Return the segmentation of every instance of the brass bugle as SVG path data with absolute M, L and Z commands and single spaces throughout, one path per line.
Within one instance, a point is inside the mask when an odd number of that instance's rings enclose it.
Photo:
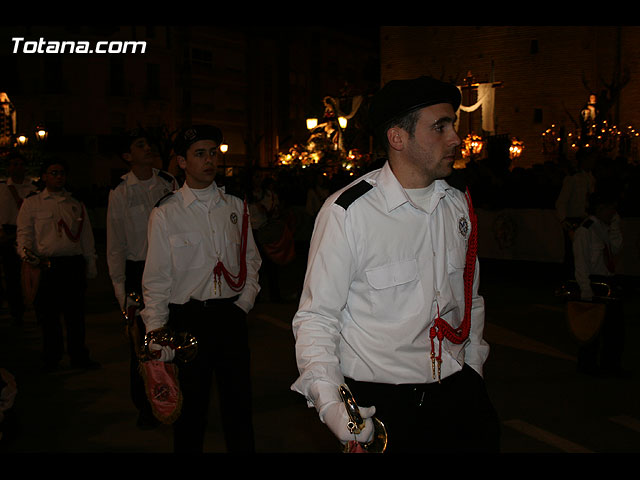
M 158 354 L 150 350 L 151 343 L 172 348 L 175 352 L 175 359 L 181 362 L 188 362 L 194 359 L 197 353 L 198 347 L 198 343 L 196 337 L 186 332 L 175 332 L 167 328 L 161 328 L 147 333 L 144 338 L 142 360 L 154 360 Z
M 357 435 L 365 428 L 365 422 L 360 413 L 359 408 L 351 392 L 346 384 L 339 385 L 339 393 L 344 404 L 349 418 L 347 427 L 352 434 Z M 382 421 L 375 417 L 372 417 L 374 428 L 374 434 L 372 440 L 367 443 L 360 443 L 364 450 L 370 453 L 382 453 L 386 450 L 387 444 L 387 434 L 386 429 Z
M 609 302 L 618 300 L 617 293 L 608 283 L 602 282 L 596 282 L 592 281 L 590 284 L 594 295 L 593 296 L 594 299 L 602 302 Z M 576 280 L 569 280 L 561 285 L 556 291 L 555 293 L 557 297 L 562 297 L 569 300 L 580 300 L 580 288 Z
M 125 330 L 138 357 L 143 356 L 143 344 L 141 338 L 141 330 L 136 321 L 136 316 L 142 304 L 140 297 L 137 293 L 131 292 L 126 297 L 124 307 L 122 313 L 125 325 Z
M 122 313 L 125 323 L 125 325 L 129 328 L 136 325 L 135 319 L 136 315 L 142 304 L 140 296 L 137 293 L 133 292 L 126 295 L 125 302 Z
M 34 266 L 45 269 L 51 266 L 50 260 L 46 257 L 42 257 L 38 255 L 27 247 L 23 247 L 24 257 L 27 262 Z

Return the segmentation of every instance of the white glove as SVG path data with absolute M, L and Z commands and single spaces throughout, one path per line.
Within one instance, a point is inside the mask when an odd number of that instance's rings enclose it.
M 116 299 L 121 310 L 124 311 L 126 306 L 125 304 L 126 300 L 126 293 L 124 285 L 124 283 L 114 283 L 113 286 Z
M 372 440 L 374 433 L 374 426 L 371 418 L 375 413 L 375 407 L 359 407 L 360 414 L 365 422 L 365 426 L 361 433 L 355 435 L 349 431 L 347 426 L 350 420 L 347 413 L 344 403 L 337 401 L 329 403 L 323 407 L 319 414 L 321 421 L 326 424 L 336 437 L 344 444 L 350 441 L 355 440 L 361 443 L 368 443 Z
M 160 356 L 155 359 L 164 362 L 170 362 L 174 360 L 175 356 L 175 350 L 167 346 L 158 345 L 152 341 L 149 345 L 149 349 L 152 353 L 155 356 L 158 351 Z

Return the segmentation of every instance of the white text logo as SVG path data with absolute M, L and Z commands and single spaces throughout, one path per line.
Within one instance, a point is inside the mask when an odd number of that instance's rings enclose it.
M 145 53 L 146 47 L 146 41 L 97 41 L 93 47 L 91 42 L 85 41 L 47 41 L 40 37 L 38 41 L 32 40 L 26 40 L 22 37 L 13 37 L 12 40 L 14 44 L 13 53 L 19 53 L 32 54 L 36 53 L 57 54 L 67 53 L 86 54 L 96 53 L 105 54 Z

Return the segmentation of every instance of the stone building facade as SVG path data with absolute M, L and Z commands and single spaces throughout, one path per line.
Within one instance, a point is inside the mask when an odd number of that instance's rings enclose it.
M 597 94 L 599 101 L 609 100 L 611 104 L 607 114 L 610 124 L 621 130 L 629 127 L 640 128 L 640 26 L 383 26 L 381 30 L 381 84 L 395 78 L 429 75 L 462 85 L 470 72 L 475 83 L 496 82 L 494 119 L 496 134 L 517 137 L 525 143 L 524 153 L 513 165 L 525 167 L 551 159 L 554 155 L 543 153 L 543 132 L 553 128 L 556 132 L 563 128 L 568 133 L 577 131 L 581 112 L 592 93 Z M 481 112 L 460 112 L 459 131 L 463 137 L 470 131 L 481 134 Z M 475 92 L 464 90 L 463 105 L 471 105 L 476 102 Z M 628 154 L 637 162 L 638 158 L 635 149 Z M 570 141 L 564 147 L 571 156 Z

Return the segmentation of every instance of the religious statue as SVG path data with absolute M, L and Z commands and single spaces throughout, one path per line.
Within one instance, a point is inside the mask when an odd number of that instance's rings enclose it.
M 581 133 L 583 142 L 588 142 L 588 139 L 594 136 L 596 131 L 596 122 L 599 117 L 599 112 L 597 106 L 596 94 L 591 94 L 587 103 L 581 111 L 580 117 L 581 121 Z

